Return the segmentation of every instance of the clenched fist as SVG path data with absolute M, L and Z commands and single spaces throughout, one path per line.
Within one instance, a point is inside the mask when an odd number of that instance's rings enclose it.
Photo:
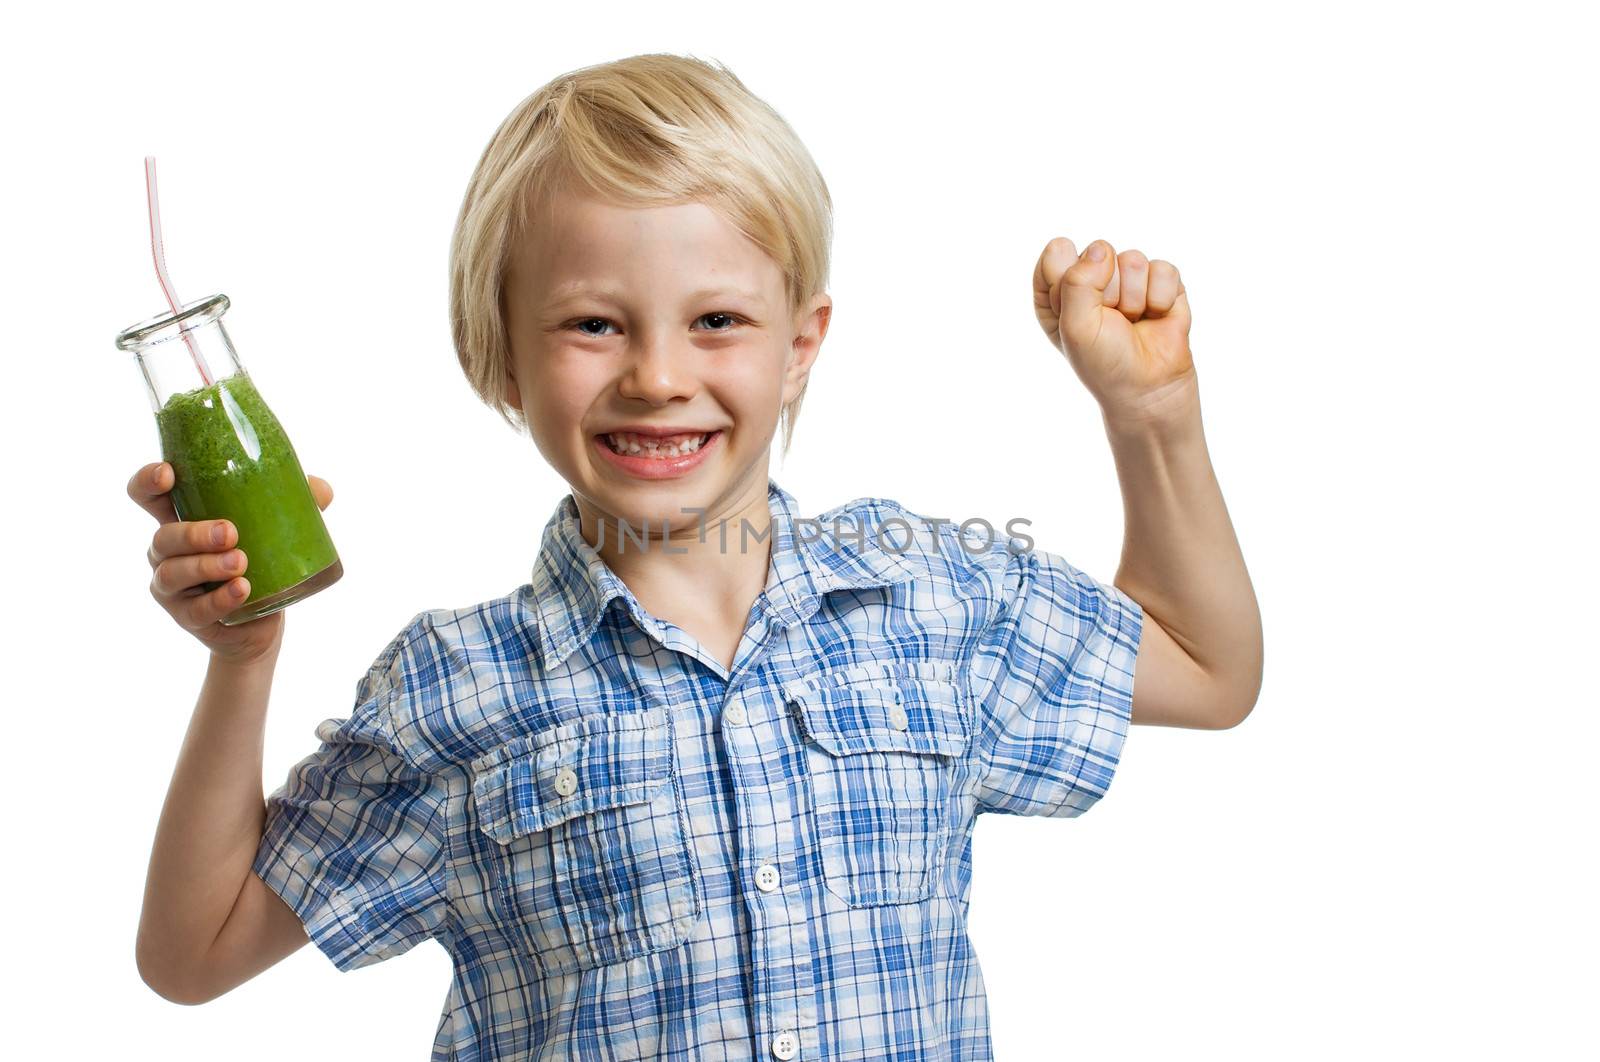
M 1094 240 L 1080 256 L 1072 241 L 1059 236 L 1047 244 L 1037 264 L 1033 282 L 1035 311 L 1041 327 L 1067 358 L 1081 380 L 1098 401 L 1108 421 L 1139 423 L 1166 415 L 1194 397 L 1197 384 L 1188 339 L 1191 317 L 1183 283 L 1176 266 L 1162 260 L 1149 260 L 1136 249 L 1117 254 L 1107 241 Z

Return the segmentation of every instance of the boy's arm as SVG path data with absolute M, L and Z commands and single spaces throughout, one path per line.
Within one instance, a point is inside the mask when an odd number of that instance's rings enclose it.
M 1136 723 L 1215 729 L 1236 725 L 1251 711 L 1259 693 L 1263 666 L 1262 625 L 1254 591 L 1208 455 L 1201 424 L 1197 377 L 1187 339 L 1191 319 L 1186 292 L 1175 265 L 1131 250 L 1118 255 L 1105 240 L 1093 241 L 1080 256 L 1071 241 L 1059 237 L 1048 243 L 1033 273 L 1034 309 L 1041 325 L 1100 404 L 1117 469 L 1126 512 L 1123 556 L 1114 584 L 1140 605 L 1147 619 L 1137 656 L 1131 718 Z
M 1157 414 L 1120 421 L 1112 411 L 1103 411 L 1124 502 L 1125 529 L 1121 563 L 1113 582 L 1141 605 L 1147 619 L 1137 658 L 1132 709 L 1133 723 L 1208 729 L 1232 727 L 1247 717 L 1259 694 L 1263 669 L 1262 625 L 1253 587 L 1206 448 L 1194 377 L 1189 384 L 1166 396 Z
M 262 789 L 264 724 L 276 658 L 275 652 L 252 663 L 231 663 L 213 656 L 180 753 L 160 818 L 150 860 L 136 946 L 136 958 L 141 977 L 157 993 L 174 1002 L 193 1004 L 211 1000 L 284 958 L 307 942 L 306 930 L 294 912 L 251 871 L 262 836 L 266 811 Z

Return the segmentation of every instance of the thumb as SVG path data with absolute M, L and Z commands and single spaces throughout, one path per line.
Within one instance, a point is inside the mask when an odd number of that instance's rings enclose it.
M 1071 241 L 1063 237 L 1056 237 L 1048 242 L 1036 263 L 1033 279 L 1034 304 L 1042 323 L 1047 319 L 1053 324 L 1060 314 L 1060 286 L 1062 275 L 1077 260 L 1077 253 Z M 1048 331 L 1054 331 L 1053 326 Z
M 330 484 L 319 477 L 308 474 L 307 481 L 319 509 L 325 510 L 331 502 L 333 497 L 333 490 Z
M 1107 305 L 1115 305 L 1117 296 L 1115 291 L 1116 271 L 1115 257 L 1109 244 L 1102 240 L 1095 240 L 1089 244 L 1078 258 L 1067 270 L 1063 279 L 1061 298 L 1061 334 L 1073 346 L 1087 347 L 1095 342 L 1102 324 L 1101 309 Z

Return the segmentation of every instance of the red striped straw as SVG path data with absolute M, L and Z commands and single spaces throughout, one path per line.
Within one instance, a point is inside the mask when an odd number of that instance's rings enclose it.
M 154 156 L 146 156 L 144 161 L 153 258 L 159 281 L 171 309 L 176 315 L 181 304 L 168 275 L 164 258 L 164 248 L 160 226 L 156 174 L 156 164 Z M 189 331 L 185 328 L 182 333 L 205 386 L 211 386 L 212 380 L 205 361 Z

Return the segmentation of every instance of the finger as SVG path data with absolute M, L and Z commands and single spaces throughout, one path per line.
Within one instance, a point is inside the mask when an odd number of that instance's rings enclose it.
M 1144 315 L 1146 304 L 1146 293 L 1148 278 L 1148 259 L 1139 251 L 1131 249 L 1121 253 L 1118 257 L 1118 271 L 1122 280 L 1120 295 L 1117 305 L 1119 310 L 1131 321 L 1137 321 Z
M 1172 263 L 1162 260 L 1150 260 L 1149 267 L 1148 289 L 1146 297 L 1146 317 L 1163 316 L 1171 312 L 1182 289 L 1181 280 L 1177 269 Z
M 178 520 L 177 515 L 168 493 L 173 483 L 170 466 L 164 461 L 143 467 L 130 478 L 127 487 L 127 494 L 160 522 L 167 523 Z
M 194 554 L 168 558 L 160 562 L 153 571 L 151 589 L 159 597 L 172 597 L 205 583 L 226 580 L 243 574 L 247 567 L 247 557 L 241 550 L 233 549 L 220 554 Z
M 333 489 L 328 482 L 317 476 L 307 475 L 308 484 L 315 499 L 320 509 L 326 509 L 333 497 Z
M 224 519 L 203 521 L 177 521 L 162 525 L 153 536 L 147 556 L 153 566 L 167 559 L 184 555 L 216 553 L 232 548 L 237 541 L 237 531 L 230 521 Z
M 202 630 L 216 623 L 239 606 L 249 594 L 249 583 L 246 578 L 240 577 L 231 580 L 225 585 L 195 597 L 174 611 L 174 615 L 180 624 L 190 630 Z

